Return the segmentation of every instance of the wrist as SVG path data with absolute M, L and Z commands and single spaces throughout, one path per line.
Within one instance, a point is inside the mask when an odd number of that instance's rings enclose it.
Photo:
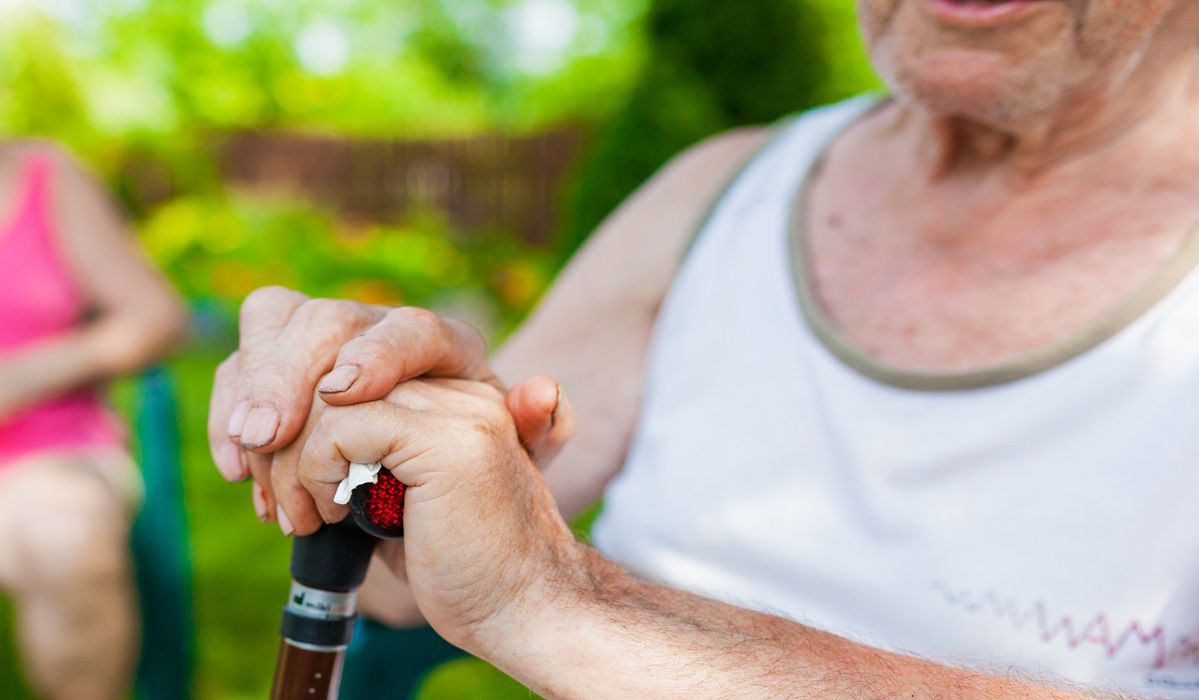
M 597 587 L 613 566 L 592 549 L 572 539 L 556 548 L 552 558 L 501 614 L 491 621 L 475 640 L 474 648 L 467 649 L 535 689 L 553 686 L 552 676 L 556 670 L 567 670 L 578 663 L 577 658 L 572 661 L 579 641 L 590 637 L 597 619 L 603 619 L 603 597 L 597 594 Z

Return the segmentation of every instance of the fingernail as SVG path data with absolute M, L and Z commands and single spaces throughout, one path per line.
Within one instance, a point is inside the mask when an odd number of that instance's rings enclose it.
M 554 407 L 551 416 L 551 427 L 555 426 L 558 422 L 561 416 L 562 406 L 562 392 L 560 384 L 556 384 L 556 395 Z
M 241 443 L 244 448 L 255 449 L 264 445 L 273 440 L 278 429 L 280 418 L 278 411 L 273 407 L 268 405 L 256 406 L 250 410 L 245 421 L 245 427 L 241 434 Z
M 229 442 L 219 448 L 216 460 L 216 466 L 225 480 L 232 483 L 243 481 L 248 475 L 248 471 L 242 462 L 240 448 L 234 442 Z
M 262 488 L 258 483 L 254 483 L 252 490 L 252 499 L 256 514 L 259 520 L 264 523 L 268 521 L 268 517 L 267 506 L 265 500 L 265 496 Z
M 251 407 L 250 401 L 242 401 L 236 405 L 231 413 L 227 431 L 230 437 L 236 437 L 241 435 L 245 425 L 247 416 Z
M 289 537 L 294 533 L 294 529 L 281 506 L 277 506 L 276 514 L 280 528 L 284 535 Z
M 357 365 L 347 364 L 336 367 L 328 373 L 318 386 L 318 392 L 327 394 L 344 392 L 349 389 L 361 374 L 361 367 Z

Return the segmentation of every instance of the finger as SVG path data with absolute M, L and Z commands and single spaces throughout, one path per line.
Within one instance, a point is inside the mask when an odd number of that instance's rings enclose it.
M 510 390 L 505 397 L 505 403 L 513 418 L 516 429 L 522 445 L 531 451 L 534 446 L 539 445 L 550 432 L 552 425 L 552 415 L 557 406 L 559 398 L 559 388 L 556 382 L 548 377 L 537 377 L 525 381 Z
M 295 441 L 271 455 L 270 479 L 279 509 L 277 513 L 280 526 L 285 535 L 310 535 L 323 525 L 324 521 L 311 496 L 299 482 L 298 463 L 303 446 L 307 441 L 324 406 L 320 401 L 313 401 L 303 429 Z
M 426 446 L 430 435 L 438 434 L 431 422 L 429 414 L 386 402 L 372 402 L 344 407 L 329 407 L 321 415 L 304 445 L 299 461 L 299 481 L 312 496 L 318 509 L 326 521 L 334 522 L 344 517 L 348 508 L 333 502 L 337 484 L 347 475 L 349 463 L 369 464 L 379 462 L 390 470 L 419 454 L 419 449 L 414 446 L 413 438 L 424 434 Z M 410 486 L 419 485 L 410 480 L 400 479 Z
M 573 437 L 575 426 L 573 409 L 559 384 L 549 377 L 537 377 L 521 383 L 507 393 L 505 403 L 513 418 L 521 443 L 539 465 L 550 462 L 568 441 Z
M 234 405 L 230 411 L 227 435 L 239 444 L 253 408 L 252 383 L 258 368 L 268 360 L 277 338 L 295 310 L 308 298 L 304 295 L 281 287 L 265 287 L 251 292 L 244 301 L 239 312 L 239 334 L 238 369 L 234 378 Z M 256 418 L 256 424 L 262 421 Z
M 413 307 L 406 307 L 393 310 L 361 336 L 345 344 L 337 355 L 335 366 L 319 383 L 318 388 L 323 400 L 330 405 L 347 405 L 375 400 L 385 396 L 400 382 L 423 375 L 461 378 L 483 381 L 502 389 L 498 379 L 486 365 L 486 344 L 481 335 L 467 324 L 444 318 L 433 312 Z
M 348 340 L 375 323 L 383 312 L 379 308 L 346 301 L 313 298 L 296 307 L 286 325 L 276 337 L 267 357 L 262 358 L 255 370 L 249 395 L 252 407 L 247 416 L 240 443 L 248 449 L 265 452 L 273 451 L 291 443 L 300 432 L 311 408 L 313 391 L 320 377 L 331 369 L 339 350 Z
M 236 400 L 236 381 L 238 357 L 236 352 L 219 365 L 215 373 L 207 426 L 207 432 L 211 454 L 215 464 L 222 476 L 229 482 L 237 482 L 245 480 L 250 475 L 241 459 L 239 446 L 228 438 L 227 428 Z
M 318 510 L 313 498 L 300 482 L 294 464 L 289 467 L 281 467 L 278 452 L 272 459 L 272 466 L 270 475 L 272 487 L 277 503 L 276 514 L 283 534 L 287 536 L 295 535 L 302 536 L 316 532 L 325 522 Z
M 265 492 L 262 486 L 256 482 L 252 482 L 252 501 L 256 515 L 261 522 L 268 523 L 268 510 L 266 502 Z
M 269 455 L 260 455 L 242 450 L 238 450 L 253 480 L 257 490 L 254 497 L 254 506 L 260 521 L 265 523 L 273 521 L 277 516 L 277 504 L 271 487 L 270 466 L 271 459 Z
M 480 381 L 448 378 L 419 378 L 402 382 L 394 387 L 385 397 L 386 402 L 402 406 L 414 411 L 430 411 L 439 412 L 454 411 L 456 404 L 464 400 L 473 403 L 474 399 L 483 399 L 502 406 L 505 394 L 494 386 Z

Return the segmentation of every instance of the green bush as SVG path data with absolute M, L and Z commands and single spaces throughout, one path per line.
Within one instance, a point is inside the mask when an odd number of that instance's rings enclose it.
M 284 285 L 314 296 L 349 298 L 377 304 L 430 306 L 437 308 L 467 306 L 472 319 L 483 323 L 495 334 L 511 328 L 526 312 L 545 287 L 553 271 L 549 254 L 501 234 L 460 235 L 434 214 L 413 216 L 404 225 L 358 224 L 341 221 L 325 211 L 298 202 L 275 202 L 235 197 L 184 196 L 156 209 L 142 225 L 143 245 L 185 296 L 195 300 L 211 300 L 228 312 L 251 290 L 266 285 Z
M 652 0 L 646 21 L 648 53 L 643 71 L 625 106 L 603 128 L 583 163 L 567 204 L 562 246 L 567 253 L 574 250 L 619 203 L 675 154 L 706 137 L 737 126 L 769 123 L 783 116 L 876 87 L 876 81 L 857 42 L 849 3 L 842 0 L 756 0 L 731 3 L 704 3 L 691 0 Z

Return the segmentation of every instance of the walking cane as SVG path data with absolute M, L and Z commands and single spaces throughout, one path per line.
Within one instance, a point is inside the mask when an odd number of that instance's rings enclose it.
M 325 526 L 312 535 L 294 538 L 290 570 L 293 579 L 280 631 L 282 638 L 272 686 L 271 700 L 333 700 L 337 698 L 345 651 L 352 637 L 356 616 L 357 591 L 365 577 L 372 553 L 378 540 L 401 537 L 405 486 L 388 471 L 377 466 L 351 465 L 351 473 L 365 471 L 369 473 L 357 486 L 343 482 L 342 488 L 348 488 L 351 516 L 339 523 Z

